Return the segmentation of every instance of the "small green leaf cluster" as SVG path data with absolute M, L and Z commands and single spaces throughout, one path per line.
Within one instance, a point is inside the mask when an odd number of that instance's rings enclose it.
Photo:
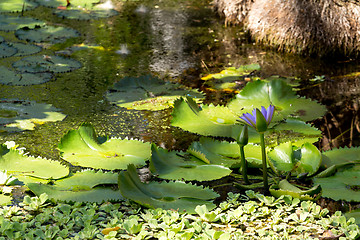
M 107 203 L 99 204 L 91 203 L 83 204 L 78 202 L 74 204 L 68 204 L 46 205 L 47 196 L 28 198 L 21 204 L 25 207 L 12 206 L 0 208 L 0 239 L 77 239 L 165 239 L 196 239 L 200 240 L 215 239 L 227 240 L 234 239 L 321 239 L 328 235 L 338 239 L 355 239 L 360 236 L 360 229 L 354 222 L 354 218 L 346 219 L 339 211 L 330 216 L 327 209 L 323 209 L 315 203 L 310 201 L 303 201 L 287 196 L 277 198 L 265 196 L 249 190 L 245 195 L 229 193 L 227 201 L 222 202 L 216 209 L 209 211 L 205 205 L 196 207 L 196 214 L 190 214 L 173 210 L 153 209 L 143 209 L 138 205 L 128 201 L 115 204 Z

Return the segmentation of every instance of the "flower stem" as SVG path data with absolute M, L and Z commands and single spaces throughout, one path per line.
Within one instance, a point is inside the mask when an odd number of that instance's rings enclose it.
M 248 179 L 247 172 L 247 163 L 245 157 L 244 150 L 244 146 L 239 145 L 240 149 L 241 163 L 241 170 L 244 182 L 246 183 L 244 184 L 248 184 L 250 183 Z
M 266 153 L 265 146 L 264 133 L 260 133 L 260 139 L 262 154 L 262 158 L 263 174 L 264 190 L 267 195 L 269 192 L 268 179 L 267 172 L 267 168 Z

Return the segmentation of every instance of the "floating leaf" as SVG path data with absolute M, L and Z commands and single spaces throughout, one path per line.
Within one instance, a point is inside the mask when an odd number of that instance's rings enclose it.
M 39 84 L 44 83 L 51 80 L 52 78 L 52 74 L 50 73 L 26 73 L 18 74 L 10 70 L 3 66 L 0 66 L 0 83 L 8 85 L 19 86 L 23 86 Z
M 166 149 L 158 148 L 154 145 L 152 145 L 152 154 L 150 162 L 150 169 L 152 173 L 157 175 L 159 178 L 177 180 L 187 180 L 208 181 L 221 178 L 228 175 L 232 172 L 229 168 L 219 165 L 210 164 L 206 164 L 202 161 L 198 159 L 182 153 L 174 151 L 168 152 Z M 180 155 L 183 154 L 184 156 Z
M 302 145 L 300 149 L 295 149 L 291 142 L 287 142 L 279 145 L 272 150 L 268 154 L 270 166 L 272 167 L 274 171 L 279 173 L 284 172 L 288 172 L 292 171 L 293 173 L 298 175 L 304 173 L 308 173 L 310 176 L 317 172 L 320 166 L 321 162 L 321 154 L 319 150 L 315 146 L 310 143 L 306 143 Z
M 295 116 L 305 121 L 313 120 L 324 115 L 326 108 L 316 102 L 303 98 L 299 98 L 292 89 L 292 88 L 280 79 L 275 79 L 269 82 L 260 80 L 249 82 L 241 92 L 236 95 L 236 98 L 229 102 L 228 107 L 236 114 L 240 116 L 244 113 L 251 112 L 255 108 L 261 108 L 262 105 L 266 107 L 271 104 L 275 106 L 275 111 L 272 123 L 273 122 L 279 121 L 290 116 Z
M 235 81 L 238 80 L 243 80 L 242 78 L 247 75 L 255 71 L 260 70 L 260 65 L 258 64 L 251 64 L 249 65 L 245 65 L 238 68 L 233 67 L 227 68 L 219 73 L 211 74 L 210 74 L 200 79 L 207 81 L 211 81 L 210 85 L 217 89 L 232 89 L 236 88 L 237 84 Z
M 106 96 L 109 101 L 121 107 L 137 109 L 138 110 L 162 110 L 171 107 L 176 99 L 185 96 L 195 97 L 199 100 L 203 98 L 202 94 L 195 90 L 187 90 L 185 87 L 175 83 L 165 82 L 158 78 L 147 75 L 138 78 L 126 77 L 115 83 Z
M 323 197 L 327 197 L 332 199 L 336 201 L 341 200 L 349 201 L 360 202 L 360 169 L 359 165 L 348 169 L 341 172 L 338 172 L 333 176 L 325 178 L 315 178 L 314 181 L 315 184 L 320 184 L 323 190 Z
M 58 179 L 67 176 L 69 173 L 69 169 L 65 166 L 56 161 L 52 161 L 38 157 L 27 156 L 22 154 L 18 151 L 13 149 L 7 149 L 6 145 L 0 145 L 0 169 L 3 169 L 15 176 L 20 175 L 30 176 L 45 179 Z
M 96 186 L 107 184 L 118 184 L 118 173 L 104 172 L 100 171 L 96 172 L 87 170 L 81 172 L 77 172 L 66 178 L 61 179 L 54 182 L 53 185 L 38 184 L 32 183 L 27 184 L 30 189 L 38 196 L 42 194 L 42 193 L 46 193 L 49 197 L 51 199 L 69 202 L 77 201 L 80 202 L 98 202 L 98 203 L 106 201 L 117 201 L 123 199 L 121 195 L 118 190 L 113 190 L 109 187 L 98 187 Z
M 97 169 L 106 169 L 110 170 L 121 169 L 126 169 L 127 165 L 131 163 L 137 166 L 141 166 L 145 165 L 145 160 L 149 159 L 151 153 L 150 144 L 135 140 L 119 139 L 113 138 L 101 143 L 99 142 L 94 129 L 90 124 L 83 124 L 76 130 L 70 130 L 61 140 L 59 147 L 63 158 L 67 161 L 76 166 L 89 167 Z
M 17 57 L 21 56 L 25 56 L 37 53 L 41 51 L 42 49 L 41 47 L 34 45 L 30 44 L 18 43 L 11 43 L 10 45 L 18 50 L 17 51 L 13 56 L 17 56 Z
M 23 72 L 30 73 L 37 73 L 48 72 L 59 73 L 68 72 L 77 69 L 81 67 L 81 63 L 76 60 L 68 58 L 57 56 L 29 56 L 13 63 L 13 67 L 19 71 L 25 73 Z
M 35 0 L 37 3 L 43 6 L 55 8 L 66 5 L 66 1 L 64 0 Z M 71 7 L 77 8 L 80 7 L 89 7 L 99 2 L 99 0 L 71 0 L 70 3 L 71 3 Z
M 5 40 L 1 35 L 0 38 L 0 43 L 4 41 Z
M 113 9 L 104 9 L 98 8 L 94 7 L 96 8 L 86 9 L 72 9 L 56 10 L 55 13 L 58 16 L 63 18 L 81 20 L 89 20 L 94 19 L 105 18 L 117 15 L 119 13 L 115 10 Z
M 181 211 L 186 211 L 191 214 L 195 212 L 194 208 L 198 205 L 206 205 L 209 211 L 217 206 L 209 201 L 211 200 L 219 196 L 219 195 L 210 189 L 178 181 L 174 182 L 164 182 L 160 183 L 158 182 L 142 183 L 136 171 L 135 166 L 131 164 L 128 166 L 127 171 L 120 172 L 119 179 L 119 188 L 122 195 L 127 198 L 147 207 L 152 208 L 173 209 Z
M 7 12 L 19 12 L 25 10 L 30 10 L 38 6 L 38 4 L 34 2 L 26 0 L 1 0 L 0 3 L 0 13 Z
M 347 219 L 353 218 L 355 219 L 355 223 L 360 226 L 360 208 L 359 208 L 355 210 L 351 210 L 350 212 L 346 212 L 345 215 Z
M 16 30 L 15 34 L 17 38 L 31 42 L 35 42 L 42 43 L 40 42 L 60 43 L 65 41 L 70 38 L 74 38 L 80 36 L 79 32 L 75 30 L 70 28 L 60 27 L 49 26 L 45 26 L 43 27 L 39 27 L 32 29 L 27 28 L 23 28 Z
M 221 165 L 226 167 L 235 168 L 239 168 L 241 163 L 239 145 L 235 142 L 220 141 L 209 138 L 202 137 L 198 142 L 193 142 L 189 148 L 190 149 L 197 151 L 205 155 L 205 156 L 210 162 L 210 164 Z M 251 167 L 257 167 L 262 165 L 261 149 L 259 145 L 247 144 L 244 148 L 245 155 L 246 159 Z
M 4 206 L 9 205 L 13 202 L 10 201 L 12 201 L 12 197 L 7 195 L 1 194 L 0 195 L 0 206 Z
M 314 200 L 318 199 L 321 195 L 321 189 L 320 185 L 316 185 L 310 189 L 304 190 L 301 189 L 295 186 L 290 183 L 285 179 L 280 181 L 278 185 L 272 185 L 269 190 L 272 195 L 278 198 L 284 195 L 288 195 L 299 199 L 304 201 L 309 200 L 313 201 Z
M 37 19 L 25 17 L 14 16 L 4 15 L 0 15 L 0 30 L 3 31 L 14 31 L 21 28 L 25 27 L 30 29 L 33 28 L 43 26 L 46 24 L 42 21 Z
M 46 122 L 60 121 L 64 119 L 65 115 L 57 111 L 60 110 L 56 108 L 49 104 L 42 103 L 38 103 L 31 101 L 8 99 L 4 100 L 0 100 L 0 131 L 12 131 L 33 130 L 36 124 L 42 124 Z
M 3 42 L 1 43 L 0 44 L 0 58 L 3 58 L 12 56 L 17 53 L 17 49 L 9 45 L 8 43 Z
M 347 163 L 357 162 L 360 163 L 360 147 L 353 147 L 349 148 L 345 147 L 345 148 L 334 149 L 327 151 L 323 152 L 323 160 L 322 165 L 326 167 L 327 168 L 331 167 L 333 165 L 341 165 Z
M 109 201 L 113 201 L 117 202 L 123 199 L 121 195 L 118 190 L 112 190 L 111 188 L 101 187 L 96 187 L 86 191 L 81 191 L 75 192 L 71 190 L 60 189 L 55 186 L 35 183 L 29 183 L 27 187 L 39 197 L 42 193 L 46 193 L 49 197 L 49 198 L 57 201 L 74 202 L 93 202 L 100 203 Z

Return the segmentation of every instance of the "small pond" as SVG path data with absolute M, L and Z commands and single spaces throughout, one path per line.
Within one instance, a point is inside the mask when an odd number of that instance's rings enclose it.
M 23 70 L 21 79 L 14 83 L 5 82 L 6 74 L 3 69 L 0 78 L 0 95 L 1 103 L 29 105 L 29 101 L 41 104 L 51 104 L 52 108 L 63 114 L 61 121 L 35 122 L 32 130 L 21 130 L 18 126 L 11 129 L 3 127 L 5 122 L 0 122 L 0 142 L 14 141 L 33 155 L 56 160 L 61 160 L 57 147 L 62 136 L 70 130 L 78 127 L 83 122 L 91 123 L 99 135 L 135 138 L 153 142 L 168 149 L 186 149 L 198 136 L 170 126 L 171 109 L 158 111 L 125 109 L 112 104 L 106 97 L 108 90 L 113 84 L 126 77 L 155 76 L 162 80 L 183 84 L 188 87 L 198 89 L 205 94 L 205 103 L 223 104 L 235 95 L 235 91 L 222 91 L 209 88 L 201 77 L 211 73 L 216 73 L 228 67 L 239 67 L 246 64 L 259 64 L 261 68 L 257 73 L 261 78 L 276 75 L 292 78 L 299 82 L 298 89 L 299 94 L 316 100 L 327 106 L 329 111 L 324 118 L 314 122 L 315 126 L 322 130 L 324 137 L 317 145 L 324 150 L 336 147 L 360 146 L 360 61 L 352 59 L 341 59 L 321 60 L 279 53 L 254 44 L 247 33 L 237 26 L 225 27 L 222 20 L 213 11 L 208 0 L 176 1 L 169 0 L 129 1 L 111 0 L 103 2 L 115 10 L 111 16 L 91 16 L 86 20 L 77 15 L 62 15 L 62 9 L 40 4 L 23 12 L 9 12 L 1 13 L 15 17 L 21 15 L 30 19 L 36 18 L 42 22 L 36 29 L 46 28 L 41 24 L 54 27 L 64 27 L 70 31 L 53 37 L 47 36 L 39 40 L 38 32 L 29 36 L 18 30 L 6 30 L 0 20 L 0 35 L 6 45 L 2 45 L 4 50 L 16 43 L 30 44 L 41 47 L 38 51 L 25 57 L 21 54 L 5 55 L 0 59 L 0 67 L 20 71 L 33 63 L 20 62 L 24 58 L 36 56 L 44 63 L 70 58 L 75 61 L 73 68 L 52 72 L 46 81 L 34 84 L 34 80 L 28 80 L 24 75 L 30 70 Z M 0 119 L 10 118 L 17 114 L 9 110 L 1 112 Z M 239 79 L 238 85 L 239 90 L 247 82 L 243 79 Z M 26 114 L 41 115 L 37 108 Z M 35 67 L 41 67 L 43 63 L 37 63 Z M 55 34 L 56 29 L 47 29 Z M 44 109 L 49 106 L 41 105 Z M 40 69 L 37 73 L 44 73 Z

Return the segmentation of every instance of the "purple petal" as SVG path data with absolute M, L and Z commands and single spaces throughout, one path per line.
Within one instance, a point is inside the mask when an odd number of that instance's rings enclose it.
M 267 110 L 266 119 L 266 120 L 268 124 L 271 122 L 274 112 L 275 107 L 272 105 L 270 105 Z
M 250 126 L 254 128 L 255 128 L 256 124 L 254 123 L 256 122 L 254 116 L 249 113 L 245 113 L 245 114 L 242 115 L 244 116 L 239 117 L 243 120 Z
M 261 112 L 265 119 L 267 119 L 267 111 L 265 107 L 263 105 L 261 108 Z

